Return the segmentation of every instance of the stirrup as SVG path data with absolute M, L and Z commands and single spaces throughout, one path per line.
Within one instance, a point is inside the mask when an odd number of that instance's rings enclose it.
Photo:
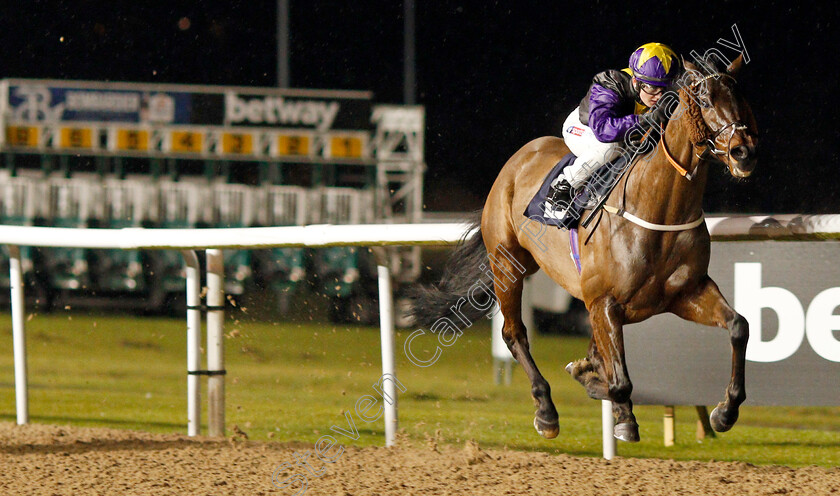
M 547 200 L 555 205 L 562 204 L 561 203 L 566 205 L 570 204 L 574 196 L 574 190 L 568 180 L 564 176 L 557 184 L 552 186 L 549 194 Z
M 570 183 L 564 177 L 558 184 L 552 187 L 550 192 L 546 199 L 544 212 L 547 217 L 554 218 L 558 220 L 563 218 L 571 205 L 574 197 L 574 191 Z

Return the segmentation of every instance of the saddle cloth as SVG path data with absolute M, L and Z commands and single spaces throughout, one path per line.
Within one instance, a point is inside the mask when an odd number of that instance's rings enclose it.
M 570 152 L 562 158 L 551 170 L 544 180 L 540 188 L 528 205 L 524 213 L 525 216 L 544 224 L 566 229 L 577 228 L 585 209 L 594 207 L 600 197 L 607 192 L 614 181 L 618 178 L 626 163 L 626 158 L 622 154 L 610 163 L 610 167 L 604 166 L 599 167 L 590 177 L 584 187 L 580 188 L 575 196 L 571 206 L 560 219 L 546 214 L 546 201 L 550 195 L 552 183 L 566 167 L 572 164 L 577 157 Z

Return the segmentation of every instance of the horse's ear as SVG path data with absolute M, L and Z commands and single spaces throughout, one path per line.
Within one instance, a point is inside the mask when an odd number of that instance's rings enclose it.
M 682 80 L 684 84 L 690 84 L 697 80 L 702 75 L 699 68 L 695 64 L 688 60 L 682 57 L 682 67 L 683 71 Z
M 690 61 L 685 59 L 683 59 L 683 68 L 689 71 L 699 72 L 699 70 L 697 66 Z
M 727 67 L 727 73 L 733 76 L 737 76 L 743 65 L 743 52 Z

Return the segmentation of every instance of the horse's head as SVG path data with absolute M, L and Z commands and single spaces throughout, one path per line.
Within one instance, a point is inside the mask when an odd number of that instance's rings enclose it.
M 739 55 L 737 59 L 724 70 L 713 69 L 714 65 L 708 62 L 702 70 L 688 60 L 684 63 L 686 71 L 684 81 L 683 99 L 688 105 L 690 114 L 694 114 L 700 128 L 696 141 L 707 146 L 712 154 L 727 166 L 732 176 L 739 178 L 747 178 L 752 173 L 756 165 L 757 128 L 754 116 L 749 105 L 736 88 L 736 78 L 743 64 L 743 56 Z

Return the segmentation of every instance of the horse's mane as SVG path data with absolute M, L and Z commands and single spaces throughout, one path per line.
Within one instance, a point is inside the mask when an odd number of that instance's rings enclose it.
M 681 88 L 679 92 L 679 96 L 682 102 L 686 107 L 688 133 L 690 142 L 696 145 L 705 140 L 711 135 L 711 131 L 702 116 L 702 111 L 696 100 L 689 95 L 686 88 Z M 725 73 L 726 68 L 717 57 L 711 54 L 703 58 L 703 67 L 710 67 L 714 72 Z M 706 71 L 697 66 L 697 69 L 702 76 L 707 76 Z
M 686 105 L 686 118 L 688 137 L 691 143 L 696 145 L 708 138 L 710 134 L 710 129 L 703 119 L 701 109 L 697 102 L 690 96 L 685 88 L 681 88 L 679 92 L 680 99 L 683 105 Z

